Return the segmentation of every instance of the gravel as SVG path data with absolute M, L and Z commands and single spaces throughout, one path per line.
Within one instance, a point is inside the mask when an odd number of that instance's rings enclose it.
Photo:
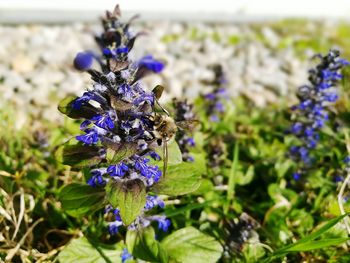
M 209 68 L 212 64 L 221 63 L 224 67 L 229 85 L 229 91 L 232 96 L 243 95 L 249 98 L 259 107 L 263 107 L 268 103 L 274 103 L 282 96 L 287 96 L 307 80 L 307 70 L 310 66 L 309 62 L 295 52 L 292 45 L 280 47 L 285 39 L 276 29 L 267 25 L 233 24 L 178 23 L 162 22 L 150 22 L 134 25 L 135 31 L 143 30 L 146 34 L 136 42 L 132 56 L 135 60 L 146 54 L 151 54 L 155 57 L 164 61 L 167 68 L 159 75 L 150 76 L 145 79 L 145 83 L 150 89 L 157 84 L 163 84 L 168 92 L 163 100 L 167 100 L 174 96 L 194 98 L 200 94 L 210 90 L 210 86 L 203 84 L 214 76 Z M 30 113 L 51 120 L 63 120 L 57 110 L 57 102 L 68 94 L 81 94 L 90 84 L 89 74 L 83 74 L 73 69 L 72 61 L 76 53 L 80 51 L 97 49 L 92 36 L 99 31 L 99 25 L 84 24 L 54 25 L 39 25 L 0 26 L 0 90 L 3 98 L 0 102 L 0 106 L 5 107 L 9 103 L 14 104 L 23 120 Z M 306 49 L 305 54 L 311 54 L 312 50 Z

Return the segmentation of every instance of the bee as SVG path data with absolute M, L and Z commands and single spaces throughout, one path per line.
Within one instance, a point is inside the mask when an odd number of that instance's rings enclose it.
M 198 122 L 199 121 L 195 120 L 175 121 L 170 115 L 168 111 L 159 104 L 159 99 L 163 93 L 164 87 L 158 84 L 153 90 L 154 97 L 156 102 L 161 109 L 164 114 L 155 113 L 153 117 L 154 129 L 155 130 L 154 134 L 156 141 L 158 145 L 163 147 L 163 176 L 165 177 L 166 172 L 167 168 L 168 158 L 168 142 L 174 139 L 176 133 L 179 129 L 189 131 L 193 131 Z
M 224 219 L 223 222 L 222 231 L 223 231 L 222 235 L 225 241 L 224 244 L 225 254 L 224 252 L 225 257 L 231 258 L 236 257 L 241 253 L 243 248 L 245 244 L 250 243 L 259 242 L 259 236 L 255 229 L 260 228 L 260 224 L 252 217 L 246 213 L 243 212 L 238 218 L 232 219 Z

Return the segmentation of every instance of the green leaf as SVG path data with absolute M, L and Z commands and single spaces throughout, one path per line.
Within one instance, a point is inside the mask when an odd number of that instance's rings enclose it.
M 98 114 L 99 110 L 91 105 L 90 104 L 82 105 L 80 109 L 77 109 L 79 110 L 73 108 L 72 105 L 75 99 L 79 98 L 75 96 L 69 96 L 64 99 L 60 101 L 58 108 L 59 111 L 64 114 L 71 118 L 76 119 L 84 118 L 86 119 L 90 119 L 94 116 Z
M 108 246 L 91 242 L 91 244 L 85 237 L 81 237 L 77 239 L 74 239 L 62 250 L 58 256 L 59 261 L 62 263 L 92 263 L 121 262 L 121 255 L 122 249 L 120 245 L 112 245 Z
M 180 149 L 176 141 L 174 140 L 167 144 L 168 150 L 168 165 L 174 165 L 182 163 L 182 154 Z M 157 147 L 155 150 L 156 153 L 163 158 L 163 147 Z
M 108 163 L 110 164 L 114 164 L 118 163 L 124 159 L 129 157 L 133 155 L 138 151 L 138 147 L 137 143 L 131 142 L 133 143 L 124 143 L 122 144 L 111 142 L 104 141 L 101 143 L 107 147 L 106 158 Z
M 146 188 L 143 182 L 139 179 L 131 179 L 126 181 L 120 182 L 122 181 L 110 180 L 106 187 L 106 196 L 107 200 L 111 203 L 113 207 L 118 207 L 120 211 L 120 215 L 122 220 L 125 225 L 131 224 L 141 212 L 145 205 L 146 201 Z
M 214 191 L 214 186 L 211 180 L 207 179 L 202 179 L 199 187 L 196 191 L 192 192 L 192 195 L 203 195 L 212 191 Z
M 236 178 L 235 179 L 235 183 L 239 185 L 244 185 L 249 184 L 252 180 L 254 176 L 254 165 L 250 165 L 247 170 L 245 174 L 241 172 L 237 172 Z
M 104 206 L 104 199 L 105 193 L 103 189 L 98 188 L 94 188 L 90 186 L 85 184 L 73 183 L 62 188 L 59 194 L 59 199 L 62 205 L 62 207 L 68 214 L 72 216 L 77 217 L 81 216 L 90 212 L 96 211 Z
M 58 148 L 55 154 L 56 160 L 64 164 L 72 166 L 76 168 L 80 168 L 89 167 L 96 165 L 100 163 L 102 159 L 99 152 L 100 148 L 96 146 L 80 145 L 81 144 L 72 145 L 70 145 L 69 142 Z
M 249 243 L 249 241 L 243 245 L 242 253 L 244 254 L 245 262 L 259 262 L 259 258 L 260 260 L 265 254 L 265 250 L 263 246 L 259 243 Z
M 158 194 L 171 195 L 169 196 L 182 195 L 187 194 L 197 190 L 201 183 L 201 176 L 204 172 L 204 167 L 201 165 L 196 165 L 196 163 L 184 163 L 186 162 L 176 165 L 168 166 L 165 177 L 164 175 L 158 184 L 154 185 L 151 190 Z
M 168 262 L 168 257 L 166 252 L 161 245 L 155 238 L 155 233 L 153 227 L 149 227 L 139 230 L 134 230 L 136 231 L 130 230 L 128 231 L 126 237 L 126 242 L 128 250 L 131 254 L 137 258 L 141 259 L 145 261 L 156 262 Z
M 164 248 L 167 252 L 170 258 L 177 262 L 186 263 L 191 263 L 195 262 L 198 263 L 217 262 L 221 256 L 223 249 L 219 242 L 212 237 L 207 235 L 192 227 L 187 227 L 176 231 L 164 239 L 161 243 Z

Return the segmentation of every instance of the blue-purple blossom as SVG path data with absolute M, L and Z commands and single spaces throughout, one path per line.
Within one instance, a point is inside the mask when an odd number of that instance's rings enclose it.
M 121 257 L 122 263 L 126 262 L 128 259 L 133 259 L 133 258 L 132 254 L 129 253 L 127 249 L 128 248 L 124 248 L 121 254 Z
M 175 115 L 175 120 L 178 122 L 194 121 L 195 115 L 193 111 L 193 104 L 190 103 L 186 100 L 180 100 L 174 99 L 173 101 L 174 109 L 176 110 Z M 176 135 L 176 141 L 178 144 L 182 154 L 182 160 L 185 162 L 193 162 L 194 158 L 190 155 L 190 148 L 195 146 L 195 142 L 192 136 L 191 138 L 188 133 L 184 130 L 180 130 Z
M 146 56 L 145 56 L 139 61 L 139 65 L 140 67 L 143 66 L 152 71 L 155 73 L 159 73 L 163 70 L 164 66 L 165 65 L 161 62 L 154 59 L 153 56 L 149 55 Z
M 165 232 L 168 231 L 169 226 L 170 228 L 171 222 L 171 221 L 164 216 L 157 216 L 153 218 L 155 218 L 155 219 L 158 223 L 158 229 L 159 229 Z
M 206 112 L 209 117 L 209 120 L 213 122 L 219 122 L 221 119 L 225 110 L 225 106 L 223 102 L 223 101 L 227 99 L 227 97 L 226 86 L 227 82 L 224 75 L 223 69 L 221 65 L 215 65 L 211 68 L 213 68 L 214 76 L 214 80 L 210 83 L 213 87 L 213 90 L 209 93 L 205 94 L 204 97 L 206 101 Z
M 296 181 L 300 180 L 301 176 L 301 173 L 298 172 L 294 172 L 296 173 L 292 173 L 294 174 L 292 175 L 294 180 Z
M 162 171 L 157 165 L 151 164 L 150 159 L 161 160 L 160 156 L 155 151 L 158 146 L 155 141 L 156 135 L 156 127 L 154 119 L 155 114 L 155 94 L 144 89 L 140 82 L 142 77 L 150 73 L 158 73 L 164 68 L 164 64 L 150 56 L 146 56 L 135 62 L 129 59 L 128 54 L 132 49 L 137 36 L 129 31 L 129 24 L 119 22 L 120 12 L 117 6 L 113 13 L 108 12 L 102 20 L 104 31 L 95 38 L 101 50 L 100 55 L 89 51 L 78 53 L 74 60 L 74 64 L 77 69 L 85 71 L 90 74 L 94 84 L 80 96 L 72 100 L 62 108 L 62 112 L 73 118 L 81 118 L 80 133 L 75 137 L 78 142 L 79 149 L 86 149 L 86 153 L 83 158 L 95 158 L 91 176 L 87 182 L 91 187 L 104 187 L 111 182 L 125 186 L 127 182 L 135 180 L 141 184 L 148 193 L 151 186 L 158 182 L 162 176 Z M 156 206 L 164 208 L 164 201 L 158 197 L 147 194 L 147 201 L 141 213 L 129 228 L 145 227 L 155 220 L 147 213 Z M 112 214 L 113 220 L 107 224 L 110 235 L 116 235 L 123 224 L 118 208 L 109 205 L 106 210 L 108 220 Z M 100 71 L 91 68 L 94 59 L 101 66 Z M 168 221 L 163 219 L 162 228 L 167 228 Z M 194 145 L 193 140 L 187 138 L 187 144 Z M 86 148 L 81 148 L 81 143 Z
M 338 97 L 336 86 L 342 78 L 340 71 L 342 67 L 349 64 L 348 62 L 343 59 L 339 58 L 339 51 L 332 50 L 325 56 L 316 56 L 320 59 L 320 63 L 313 69 L 309 70 L 309 78 L 310 84 L 302 86 L 298 89 L 297 96 L 299 100 L 298 104 L 292 107 L 294 123 L 291 126 L 288 132 L 292 134 L 298 138 L 299 143 L 291 147 L 289 153 L 293 160 L 299 163 L 306 168 L 312 165 L 315 158 L 312 154 L 312 150 L 316 149 L 319 139 L 319 132 L 326 124 L 329 119 L 329 106 L 333 103 L 337 101 Z M 294 173 L 292 177 L 296 180 L 300 180 L 300 173 Z
M 95 116 L 90 120 L 94 121 L 94 124 L 99 127 L 106 130 L 111 129 L 113 129 L 115 127 L 114 122 L 112 118 L 110 113 L 107 113 L 103 115 L 97 115 Z
M 80 135 L 76 136 L 76 139 L 81 142 L 87 145 L 97 144 L 95 143 L 97 143 L 99 139 L 98 132 L 94 129 L 87 129 L 85 130 L 86 134 L 84 135 Z
M 90 69 L 92 65 L 94 57 L 92 53 L 93 52 L 79 52 L 76 56 L 73 63 L 75 68 L 82 71 Z
M 345 157 L 343 161 L 346 165 L 346 166 L 350 166 L 350 156 L 346 156 L 348 157 Z
M 114 165 L 112 165 L 107 168 L 107 172 L 112 176 L 123 177 L 129 169 L 129 168 L 125 163 L 121 162 L 121 163 Z
M 79 110 L 82 106 L 86 104 L 91 100 L 98 102 L 100 104 L 104 104 L 107 102 L 106 98 L 103 97 L 98 90 L 94 91 L 90 91 L 84 92 L 84 94 L 80 97 L 79 97 L 72 102 L 72 106 L 74 109 Z M 99 86 L 94 86 L 97 87 Z
M 149 195 L 145 198 L 147 198 L 145 208 L 147 210 L 149 210 L 157 206 L 161 207 L 159 208 L 164 208 L 165 206 L 165 205 L 164 201 L 157 196 L 151 196 Z
M 100 169 L 95 169 L 91 170 L 91 175 L 92 175 L 90 179 L 89 179 L 87 183 L 91 186 L 94 187 L 101 186 L 105 186 L 106 184 L 106 179 L 102 176 L 106 173 L 106 169 L 102 169 L 104 168 Z

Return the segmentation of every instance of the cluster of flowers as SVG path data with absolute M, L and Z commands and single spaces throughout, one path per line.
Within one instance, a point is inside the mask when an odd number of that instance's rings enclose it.
M 139 227 L 146 227 L 150 225 L 152 221 L 158 221 L 158 228 L 165 232 L 167 231 L 170 225 L 170 220 L 165 217 L 166 216 L 160 215 L 146 215 L 145 213 L 153 208 L 157 206 L 164 208 L 165 206 L 164 202 L 159 197 L 155 196 L 148 195 L 145 207 L 141 213 L 132 224 L 128 226 L 128 229 L 135 230 Z M 123 225 L 123 223 L 119 213 L 119 209 L 115 209 L 110 205 L 108 205 L 105 210 L 106 215 L 111 213 L 114 217 L 114 221 L 109 223 L 109 232 L 112 236 L 119 232 L 119 227 Z
M 174 107 L 176 112 L 175 113 L 175 120 L 178 122 L 188 121 L 192 121 L 195 117 L 195 115 L 193 111 L 193 104 L 190 103 L 186 100 L 181 101 L 181 100 L 174 99 L 173 102 Z M 180 148 L 182 154 L 182 158 L 184 162 L 193 162 L 194 158 L 190 155 L 189 150 L 190 147 L 194 147 L 195 146 L 195 142 L 193 138 L 188 135 L 184 130 L 179 130 L 176 135 L 176 140 Z
M 336 50 L 331 50 L 328 54 L 324 56 L 319 55 L 315 57 L 320 58 L 320 63 L 313 69 L 309 70 L 309 78 L 310 84 L 302 86 L 298 89 L 297 96 L 300 102 L 296 105 L 292 107 L 294 122 L 288 131 L 296 136 L 300 141 L 299 145 L 292 146 L 290 149 L 290 155 L 294 161 L 302 163 L 306 168 L 314 162 L 309 150 L 315 149 L 320 137 L 319 132 L 325 125 L 325 124 L 329 119 L 329 106 L 333 103 L 337 101 L 338 97 L 336 86 L 338 82 L 343 78 L 340 72 L 343 66 L 349 65 L 349 62 L 339 57 L 340 52 Z M 297 180 L 301 178 L 302 170 L 293 174 L 294 179 Z
M 225 145 L 222 139 L 223 138 L 217 137 L 211 140 L 207 148 L 208 154 L 209 157 L 210 155 L 210 159 L 208 161 L 209 167 L 210 167 L 215 170 L 219 169 L 224 163 L 226 151 Z
M 131 50 L 138 35 L 132 33 L 129 29 L 129 23 L 120 23 L 120 11 L 117 6 L 113 13 L 107 12 L 106 16 L 102 19 L 104 31 L 96 40 L 102 50 L 102 56 L 89 51 L 78 53 L 74 61 L 76 69 L 86 71 L 91 75 L 94 82 L 93 87 L 81 96 L 72 101 L 71 106 L 74 111 L 81 112 L 85 120 L 81 123 L 80 128 L 84 134 L 76 136 L 76 140 L 87 146 L 98 146 L 100 158 L 106 160 L 90 171 L 92 175 L 87 183 L 93 187 L 104 187 L 110 179 L 120 183 L 130 180 L 141 180 L 147 190 L 161 179 L 162 173 L 158 166 L 149 164 L 151 158 L 159 161 L 160 157 L 154 150 L 156 146 L 154 122 L 153 120 L 155 100 L 154 94 L 143 89 L 139 81 L 144 76 L 149 73 L 159 73 L 165 65 L 151 56 L 143 57 L 139 62 L 133 62 L 128 58 L 128 54 Z M 158 221 L 160 229 L 166 231 L 171 222 L 163 216 L 147 216 L 145 212 L 157 206 L 164 208 L 164 202 L 156 196 L 147 195 L 147 201 L 142 213 L 128 228 L 145 227 L 152 221 Z M 106 209 L 106 214 L 113 213 L 115 221 L 109 223 L 109 233 L 116 234 L 123 223 L 120 217 L 118 208 L 109 205 Z M 92 68 L 94 61 L 100 65 L 102 72 Z
M 227 98 L 227 92 L 226 87 L 227 81 L 225 78 L 222 66 L 218 64 L 213 66 L 214 78 L 214 79 L 210 84 L 214 86 L 214 87 L 213 91 L 203 96 L 207 100 L 207 105 L 206 112 L 212 122 L 219 122 L 220 120 L 220 116 L 222 116 L 225 111 L 225 107 L 223 103 L 223 99 Z

